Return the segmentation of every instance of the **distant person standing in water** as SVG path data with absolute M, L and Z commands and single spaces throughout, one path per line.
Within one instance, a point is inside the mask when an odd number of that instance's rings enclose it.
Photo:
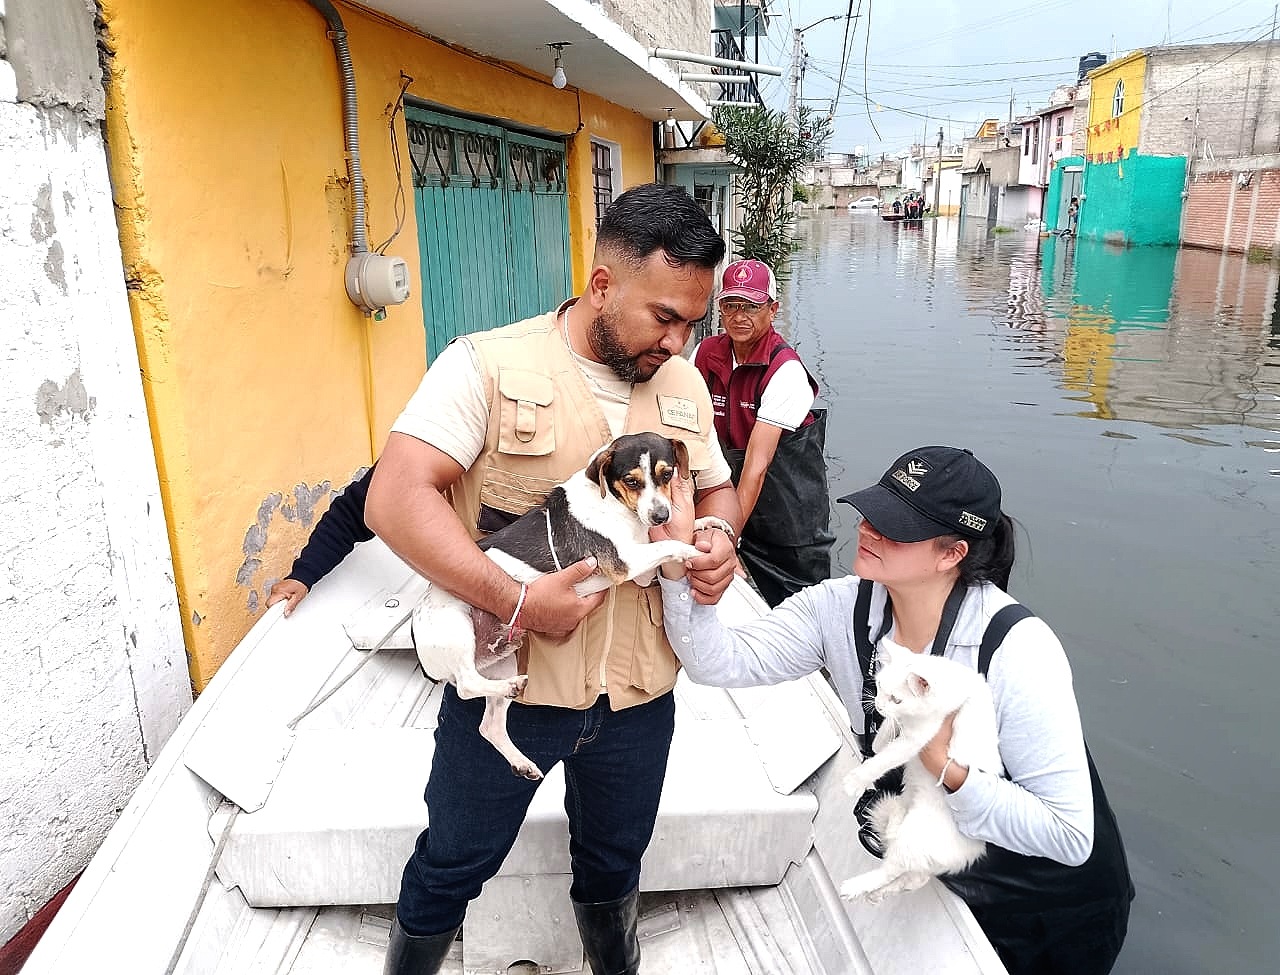
M 732 471 L 744 519 L 738 554 L 764 599 L 773 607 L 801 588 L 830 578 L 833 537 L 829 530 L 830 507 L 824 454 L 826 410 L 813 408 L 818 387 L 799 357 L 772 325 L 779 308 L 776 279 L 771 268 L 757 260 L 742 260 L 729 265 L 723 273 L 718 305 L 723 331 L 699 343 L 692 358 L 711 391 L 716 432 Z
M 1079 211 L 1079 201 L 1077 197 L 1072 197 L 1068 207 L 1068 225 L 1067 230 L 1069 234 L 1073 236 L 1076 234 Z

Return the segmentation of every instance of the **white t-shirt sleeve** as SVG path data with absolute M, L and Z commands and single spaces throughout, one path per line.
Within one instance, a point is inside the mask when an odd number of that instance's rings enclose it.
M 756 419 L 791 432 L 800 426 L 813 406 L 815 398 L 803 365 L 799 360 L 789 360 L 777 369 L 762 394 Z
M 706 469 L 698 473 L 696 480 L 696 486 L 700 491 L 720 486 L 731 481 L 732 471 L 723 453 L 719 440 L 713 426 L 707 440 L 709 463 Z
M 469 469 L 485 448 L 489 411 L 473 347 L 464 337 L 448 344 L 431 365 L 391 430 L 423 440 L 447 454 L 464 468 Z

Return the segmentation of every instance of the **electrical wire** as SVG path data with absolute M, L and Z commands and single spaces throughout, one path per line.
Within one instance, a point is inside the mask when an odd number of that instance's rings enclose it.
M 1154 101 L 1184 86 L 1208 71 L 1237 56 L 1257 44 L 1272 37 L 1272 32 L 1269 28 L 1267 31 L 1250 41 L 1243 43 L 1238 47 L 1221 58 L 1196 71 L 1181 81 L 1148 97 L 1144 97 L 1142 102 L 1112 117 L 1113 121 L 1139 110 L 1150 104 Z M 1231 102 L 1237 101 L 1230 98 Z
M 407 211 L 403 180 L 401 155 L 396 124 L 396 115 L 402 112 L 405 94 L 414 79 L 401 71 L 400 75 L 402 83 L 399 93 L 391 111 L 389 120 L 390 138 L 397 187 L 393 203 L 393 209 L 396 219 L 395 228 L 389 237 L 379 246 L 374 251 L 384 256 L 386 249 L 400 233 L 403 227 Z
M 857 15 L 854 11 L 854 0 L 849 0 L 845 17 L 844 34 L 841 46 L 841 56 L 839 72 L 839 82 L 829 110 L 828 117 L 834 116 L 848 66 L 850 51 L 851 29 L 856 37 L 856 20 L 861 14 L 861 2 L 859 2 Z
M 882 141 L 882 137 L 871 113 L 870 100 L 866 93 L 869 88 L 868 77 L 868 66 L 871 20 L 871 0 L 867 0 L 867 21 L 865 27 L 864 65 L 864 102 L 868 120 L 877 139 Z M 843 85 L 843 78 L 841 78 L 841 88 Z M 833 103 L 833 118 L 834 116 L 834 101 Z

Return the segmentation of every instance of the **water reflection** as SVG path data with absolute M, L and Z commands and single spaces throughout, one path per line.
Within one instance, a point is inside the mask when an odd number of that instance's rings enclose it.
M 907 228 L 858 214 L 801 225 L 803 259 L 794 270 L 800 290 L 819 281 L 851 278 L 853 291 L 865 297 L 858 282 L 875 281 L 873 302 L 840 310 L 850 314 L 874 313 L 895 320 L 912 313 L 919 317 L 902 321 L 905 334 L 953 311 L 952 294 L 961 300 L 964 313 L 1008 327 L 1006 338 L 1020 366 L 1053 370 L 1073 415 L 1106 421 L 1134 421 L 1213 443 L 1202 431 L 1227 424 L 1280 433 L 1280 272 L 1271 263 L 1251 263 L 1240 255 L 1157 247 L 1119 249 L 1098 242 L 1045 239 L 1024 231 L 992 236 L 984 225 L 958 225 L 952 220 L 930 221 L 922 228 Z M 785 293 L 780 328 L 803 327 L 790 317 Z
M 1084 406 L 1076 415 L 1105 420 L 1134 420 L 1176 430 L 1198 430 L 1228 422 L 1272 431 L 1280 427 L 1280 373 L 1277 271 L 1271 264 L 1252 264 L 1238 256 L 1175 248 L 1115 249 L 1099 242 L 1051 240 L 1038 250 L 1041 273 L 1034 277 L 1016 262 L 1010 268 L 1009 325 L 1051 335 L 1061 359 L 1062 387 Z
M 828 436 L 832 489 L 842 492 L 875 482 L 890 459 L 916 443 L 951 443 L 971 447 L 1000 474 L 1010 512 L 1024 525 L 1013 591 L 1052 624 L 1067 647 L 1083 718 L 1127 840 L 1140 897 L 1116 975 L 1273 970 L 1277 940 L 1273 905 L 1280 901 L 1280 788 L 1274 780 L 1277 713 L 1280 552 L 1280 318 L 1276 268 L 1214 253 L 1160 249 L 1121 250 L 934 220 L 915 230 L 856 215 L 831 214 L 805 221 L 782 299 L 782 327 L 820 382 L 831 414 Z M 837 564 L 850 565 L 855 534 L 849 509 L 836 505 Z

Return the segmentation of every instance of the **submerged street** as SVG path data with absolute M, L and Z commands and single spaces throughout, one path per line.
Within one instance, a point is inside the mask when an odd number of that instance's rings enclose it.
M 802 218 L 778 324 L 817 377 L 831 412 L 827 447 L 833 496 L 873 482 L 896 455 L 916 445 L 943 443 L 970 448 L 1002 477 L 1006 510 L 1023 526 L 1012 592 L 1057 630 L 1071 660 L 1086 733 L 1127 844 L 1138 895 L 1117 973 L 1270 971 L 1279 943 L 1272 906 L 1280 896 L 1280 794 L 1276 760 L 1280 559 L 1280 271 L 1238 256 L 1162 246 L 1121 250 L 1086 241 L 1041 240 L 1025 231 L 988 235 L 986 227 L 942 219 L 914 229 L 883 222 L 874 213 L 835 211 Z M 855 548 L 852 510 L 836 506 L 837 565 L 846 572 Z

